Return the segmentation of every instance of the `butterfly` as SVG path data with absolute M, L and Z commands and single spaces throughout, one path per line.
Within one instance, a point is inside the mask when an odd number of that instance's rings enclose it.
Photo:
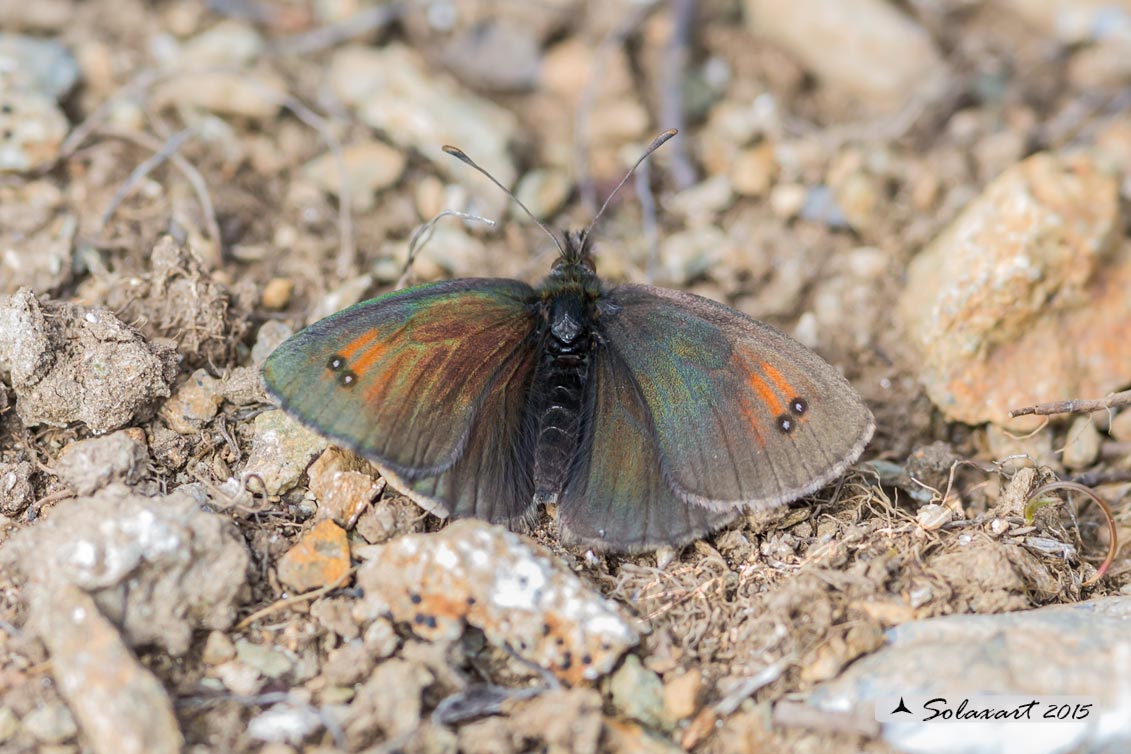
M 841 373 L 793 339 L 720 303 L 685 292 L 637 284 L 605 285 L 596 274 L 591 229 L 564 233 L 549 274 L 537 287 L 514 279 L 475 278 L 425 284 L 381 295 L 318 321 L 286 340 L 264 363 L 265 386 L 287 413 L 372 462 L 395 488 L 438 516 L 477 518 L 519 529 L 527 527 L 542 504 L 556 503 L 562 539 L 604 550 L 633 552 L 687 543 L 727 524 L 744 510 L 781 505 L 810 494 L 836 479 L 860 456 L 874 429 L 872 414 Z M 671 130 L 653 142 L 645 157 L 675 133 Z M 486 174 L 459 150 L 444 149 Z

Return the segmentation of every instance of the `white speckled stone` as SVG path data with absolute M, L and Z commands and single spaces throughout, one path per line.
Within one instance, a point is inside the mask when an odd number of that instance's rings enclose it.
M 461 635 L 467 623 L 478 628 L 496 645 L 506 646 L 525 659 L 547 669 L 569 684 L 595 679 L 610 671 L 622 653 L 638 641 L 636 632 L 614 604 L 593 591 L 550 554 L 505 529 L 474 520 L 455 521 L 440 533 L 407 535 L 369 551 L 370 560 L 359 571 L 358 582 L 378 610 L 390 612 L 394 620 L 407 623 L 417 635 L 427 639 L 453 639 Z

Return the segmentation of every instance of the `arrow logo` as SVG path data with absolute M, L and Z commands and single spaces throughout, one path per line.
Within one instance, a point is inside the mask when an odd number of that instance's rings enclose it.
M 898 712 L 905 712 L 908 714 L 912 713 L 912 711 L 908 710 L 906 704 L 904 704 L 904 697 L 900 695 L 899 700 L 899 706 L 895 709 L 891 710 L 892 715 Z

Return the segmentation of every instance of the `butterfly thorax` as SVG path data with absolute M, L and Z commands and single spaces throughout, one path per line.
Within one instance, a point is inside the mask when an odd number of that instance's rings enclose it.
M 542 503 L 555 501 L 565 485 L 585 431 L 585 398 L 590 377 L 594 345 L 592 330 L 601 289 L 584 239 L 567 235 L 567 253 L 560 257 L 540 289 L 543 345 L 537 370 L 530 414 L 536 422 L 534 457 L 535 499 Z

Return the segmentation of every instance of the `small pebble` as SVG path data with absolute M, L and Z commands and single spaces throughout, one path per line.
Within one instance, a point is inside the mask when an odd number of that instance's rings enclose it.
M 261 412 L 254 420 L 254 434 L 251 453 L 243 472 L 244 478 L 256 477 L 264 485 L 266 493 L 274 495 L 292 489 L 298 482 L 309 465 L 329 444 L 325 438 L 306 428 L 281 410 Z
M 1084 469 L 1093 465 L 1098 457 L 1102 440 L 1093 420 L 1088 416 L 1077 416 L 1070 425 L 1065 440 L 1065 445 L 1062 460 L 1066 468 L 1074 470 Z
M 217 115 L 263 120 L 275 117 L 286 98 L 287 83 L 280 75 L 267 71 L 243 72 L 211 71 L 171 77 L 164 83 L 154 87 L 150 101 L 155 108 L 176 107 L 188 107 L 208 111 Z
M 4 706 L 0 708 L 0 743 L 3 743 L 11 739 L 19 731 L 20 721 L 10 707 Z
M 51 96 L 31 91 L 6 91 L 0 87 L 0 172 L 29 172 L 51 164 L 57 159 L 61 145 L 69 130 L 70 126 L 65 116 Z
M 288 674 L 294 668 L 294 662 L 282 649 L 266 644 L 256 644 L 244 638 L 235 641 L 235 651 L 239 662 L 253 669 L 263 676 L 272 679 L 278 679 Z
M 970 424 L 995 423 L 1020 431 L 1036 427 L 1042 417 L 1007 418 L 1010 409 L 1059 398 L 1101 395 L 1124 385 L 1131 370 L 1131 349 L 1125 348 L 1127 323 L 1131 317 L 1131 255 L 1119 242 L 1120 215 L 1118 183 L 1103 165 L 1085 153 L 1041 153 L 1028 157 L 991 182 L 908 266 L 907 281 L 897 310 L 918 353 L 918 376 L 931 400 L 950 419 Z
M 772 143 L 764 140 L 759 145 L 742 150 L 731 164 L 729 173 L 731 183 L 736 193 L 744 196 L 757 197 L 766 196 L 772 187 L 777 173 L 777 167 Z
M 267 709 L 254 716 L 247 724 L 247 735 L 256 740 L 271 742 L 282 742 L 297 745 L 316 731 L 322 728 L 324 723 L 317 710 L 307 705 L 295 705 L 284 702 Z
M 929 504 L 920 508 L 917 513 L 916 518 L 918 524 L 924 531 L 936 531 L 953 519 L 954 515 L 953 511 L 948 507 L 938 504 Z
M 609 678 L 609 689 L 613 706 L 620 715 L 640 722 L 649 727 L 670 729 L 672 721 L 665 715 L 664 700 L 664 686 L 658 675 L 644 667 L 636 655 L 629 655 L 618 670 Z
M 14 516 L 22 513 L 35 498 L 35 492 L 31 480 L 36 468 L 28 460 L 10 464 L 0 463 L 0 514 L 7 516 Z
M 87 495 L 114 482 L 122 482 L 128 485 L 136 484 L 146 475 L 149 459 L 145 435 L 140 428 L 130 428 L 99 437 L 73 442 L 67 445 L 54 460 L 54 468 L 61 478 L 80 495 Z
M 465 623 L 478 627 L 492 644 L 505 647 L 570 683 L 593 680 L 610 671 L 622 653 L 637 642 L 636 632 L 613 604 L 584 584 L 577 576 L 541 550 L 531 548 L 524 539 L 504 528 L 469 519 L 452 522 L 439 533 L 403 535 L 383 545 L 371 546 L 367 561 L 358 572 L 358 583 L 374 613 L 390 612 L 395 620 L 407 624 L 415 634 L 433 641 L 461 637 Z
M 797 216 L 805 205 L 808 192 L 805 186 L 794 183 L 781 183 L 774 186 L 770 194 L 770 207 L 775 216 L 783 220 L 790 220 Z
M 235 647 L 231 639 L 223 631 L 213 631 L 209 633 L 202 654 L 202 660 L 205 664 L 215 666 L 231 660 L 235 657 L 236 653 Z
M 61 98 L 69 92 L 77 82 L 80 74 L 78 63 L 64 45 L 54 39 L 47 39 L 15 34 L 0 33 L 0 92 L 19 90 L 38 92 L 54 100 Z
M 339 583 L 348 574 L 350 565 L 350 551 L 345 531 L 331 520 L 325 519 L 316 524 L 313 528 L 304 534 L 300 541 L 280 558 L 277 565 L 278 576 L 280 581 L 300 593 L 325 586 Z
M 573 182 L 570 176 L 562 170 L 552 169 L 536 169 L 524 174 L 515 191 L 517 198 L 530 209 L 535 216 L 541 219 L 551 218 L 562 208 L 573 189 Z
M 399 645 L 400 641 L 393 625 L 390 621 L 384 618 L 377 618 L 364 630 L 363 639 L 366 648 L 374 657 L 381 659 L 392 656 Z
M 183 435 L 195 435 L 214 418 L 223 400 L 224 382 L 213 377 L 205 369 L 197 369 L 176 391 L 171 398 L 164 403 L 159 414 L 171 430 Z
M 1131 442 L 1131 406 L 1121 410 L 1112 420 L 1110 424 L 1109 431 L 1110 435 L 1116 440 L 1120 442 Z
M 37 741 L 47 744 L 58 744 L 73 738 L 77 733 L 77 727 L 74 719 L 69 709 L 63 703 L 55 702 L 38 706 L 22 718 L 22 725 Z
M 268 281 L 261 294 L 261 306 L 271 311 L 280 311 L 286 308 L 290 302 L 294 287 L 294 283 L 292 279 L 276 277 Z
M 260 327 L 251 353 L 253 365 L 260 366 L 279 345 L 294 334 L 294 330 L 283 322 L 273 320 L 269 320 Z
M 702 671 L 696 667 L 679 674 L 671 676 L 664 684 L 663 696 L 664 708 L 668 718 L 676 721 L 688 718 L 695 714 L 699 707 L 699 698 L 703 688 Z
M 376 660 L 361 640 L 355 640 L 343 644 L 336 648 L 329 651 L 322 664 L 321 673 L 329 684 L 337 686 L 350 686 L 364 680 L 373 669 Z
M 358 509 L 374 499 L 384 486 L 368 462 L 351 453 L 332 446 L 326 449 L 308 469 L 309 488 L 327 515 L 340 525 L 345 525 Z
M 894 6 L 881 0 L 855 0 L 851 4 L 838 0 L 745 0 L 745 19 L 753 32 L 786 50 L 827 85 L 882 110 L 895 110 L 914 97 L 934 97 L 942 94 L 949 78 L 947 69 L 928 32 Z

